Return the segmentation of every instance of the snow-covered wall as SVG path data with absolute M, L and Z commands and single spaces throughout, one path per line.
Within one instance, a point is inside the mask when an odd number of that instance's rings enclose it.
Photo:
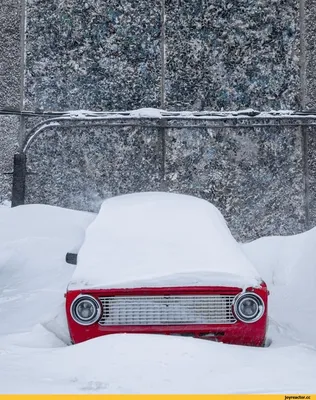
M 156 107 L 160 105 L 160 91 L 161 69 L 160 48 L 161 42 L 160 27 L 161 9 L 160 0 L 141 1 L 137 0 L 120 1 L 114 0 L 63 1 L 57 0 L 33 0 L 27 2 L 27 16 L 26 67 L 25 71 L 26 81 L 26 104 L 29 109 L 39 108 L 59 110 L 82 109 L 100 110 L 137 108 L 141 106 Z
M 209 107 L 213 109 L 239 109 L 251 107 L 259 110 L 280 109 L 296 109 L 299 105 L 299 2 L 294 0 L 197 0 L 172 0 L 166 2 L 166 105 L 176 108 Z
M 41 202 L 83 210 L 98 211 L 101 200 L 109 196 L 137 191 L 165 190 L 195 195 L 211 201 L 223 212 L 235 237 L 244 240 L 265 235 L 294 233 L 304 231 L 309 221 L 306 212 L 306 158 L 301 129 L 297 127 L 242 128 L 202 129 L 191 127 L 204 123 L 189 120 L 182 123 L 191 126 L 183 129 L 166 129 L 165 134 L 158 128 L 114 127 L 50 128 L 33 143 L 28 151 L 28 169 L 34 173 L 27 176 L 26 200 L 30 203 Z M 134 123 L 139 121 L 131 119 L 123 122 Z
M 144 107 L 155 107 L 173 110 L 232 110 L 250 108 L 263 110 L 315 108 L 316 102 L 316 52 L 314 46 L 316 0 L 148 0 L 87 0 L 83 2 L 72 0 L 3 0 L 0 9 L 0 107 L 20 107 L 22 100 L 26 110 L 54 110 L 87 109 L 98 111 L 134 109 Z M 138 190 L 166 189 L 195 194 L 213 201 L 224 213 L 235 235 L 244 239 L 270 234 L 296 233 L 316 224 L 316 163 L 314 159 L 316 144 L 311 132 L 308 139 L 301 129 L 224 130 L 210 136 L 199 130 L 168 131 L 163 144 L 157 131 L 126 128 L 124 132 L 113 128 L 108 135 L 105 127 L 79 133 L 76 129 L 67 132 L 56 129 L 42 142 L 35 143 L 29 154 L 29 168 L 38 173 L 27 177 L 27 200 L 95 210 L 101 198 L 108 195 Z M 20 125 L 0 116 L 0 138 L 4 145 L 0 149 L 0 171 L 8 170 Z M 3 175 L 0 179 L 0 200 L 8 196 L 10 177 Z M 165 181 L 161 182 L 163 156 Z M 24 12 L 27 16 L 24 36 Z
M 198 109 L 202 108 L 231 110 L 251 107 L 263 110 L 271 109 L 297 109 L 300 105 L 300 48 L 300 27 L 299 2 L 292 0 L 281 1 L 261 0 L 242 1 L 236 0 L 148 0 L 131 0 L 119 2 L 115 0 L 91 0 L 80 2 L 73 0 L 33 0 L 27 2 L 26 79 L 26 104 L 29 109 L 39 108 L 59 110 L 72 109 L 89 109 L 93 110 L 128 109 L 165 106 L 169 109 Z

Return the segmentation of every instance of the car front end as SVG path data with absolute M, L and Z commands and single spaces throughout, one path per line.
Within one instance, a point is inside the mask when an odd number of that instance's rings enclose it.
M 263 346 L 265 342 L 267 323 L 268 290 L 264 282 L 258 287 L 249 287 L 245 289 L 234 287 L 211 286 L 161 287 L 152 287 L 109 289 L 69 290 L 66 294 L 66 312 L 71 339 L 74 344 L 105 335 L 123 333 L 178 335 L 194 337 L 232 344 L 255 346 Z

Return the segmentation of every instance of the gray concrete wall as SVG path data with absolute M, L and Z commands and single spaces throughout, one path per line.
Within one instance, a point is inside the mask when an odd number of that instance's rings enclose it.
M 13 169 L 13 155 L 18 149 L 18 137 L 17 133 L 19 130 L 19 118 L 15 116 L 0 116 L 0 184 L 0 204 L 6 201 L 11 201 L 12 174 L 11 176 L 10 173 Z
M 53 0 L 26 0 L 26 29 L 24 42 L 23 8 L 18 0 L 5 0 L 0 11 L 0 68 L 0 106 L 20 107 L 22 98 L 26 110 L 55 110 L 88 109 L 97 111 L 133 109 L 143 107 L 159 107 L 174 110 L 226 110 L 252 108 L 263 110 L 280 109 L 315 109 L 315 0 L 254 1 L 228 0 L 129 0 L 122 2 L 111 0 L 88 0 L 84 2 Z M 162 189 L 194 194 L 214 202 L 225 215 L 235 236 L 244 240 L 268 234 L 286 234 L 297 233 L 316 224 L 316 165 L 314 161 L 316 147 L 313 129 L 285 128 L 222 130 L 211 136 L 198 129 L 168 130 L 163 144 L 158 131 L 133 129 L 122 130 L 99 128 L 84 132 L 51 130 L 44 138 L 33 145 L 29 155 L 28 167 L 37 173 L 27 177 L 27 201 L 54 204 L 83 209 L 96 209 L 101 199 L 109 195 L 139 190 Z M 20 131 L 18 121 L 7 123 L 0 115 L 0 138 L 7 150 L 2 159 L 8 160 L 16 145 L 16 136 Z M 8 197 L 10 177 L 0 177 L 0 198 Z M 25 43 L 25 59 L 20 58 Z
M 21 87 L 22 81 L 21 70 L 21 27 L 22 9 L 20 0 L 1 0 L 0 5 L 0 109 L 5 108 L 20 109 L 21 105 Z M 3 173 L 12 171 L 13 165 L 12 166 L 13 155 L 17 148 L 19 129 L 19 120 L 17 117 L 5 116 L 0 116 L 0 203 L 11 198 L 11 176 Z
M 0 7 L 0 108 L 8 107 L 12 108 L 19 109 L 21 104 L 21 21 L 22 9 L 20 0 L 1 0 Z
M 308 228 L 309 218 L 306 208 L 306 174 L 305 165 L 313 159 L 305 151 L 301 128 L 276 126 L 260 128 L 211 128 L 198 128 L 203 122 L 186 122 L 190 127 L 165 129 L 128 127 L 86 127 L 82 129 L 67 126 L 46 128 L 28 150 L 28 167 L 32 174 L 27 176 L 26 202 L 31 203 L 42 202 L 72 208 L 98 212 L 102 199 L 115 195 L 137 191 L 163 190 L 194 195 L 210 201 L 222 211 L 235 237 L 241 240 L 248 240 L 267 235 L 295 234 Z M 312 217 L 316 216 L 314 207 L 309 207 Z M 138 120 L 128 120 L 129 124 Z M 310 165 L 310 172 L 315 167 Z
M 26 83 L 25 99 L 27 108 L 58 110 L 80 109 L 101 110 L 135 108 L 146 105 L 148 107 L 159 107 L 160 102 L 161 59 L 160 54 L 161 35 L 160 30 L 161 9 L 160 0 L 141 1 L 131 0 L 120 2 L 113 0 L 92 0 L 81 2 L 73 0 L 62 1 L 58 0 L 33 0 L 27 2 L 27 16 L 26 67 L 25 71 Z
M 76 109 L 106 110 L 131 109 L 142 107 L 166 107 L 170 109 L 194 109 L 231 110 L 253 107 L 261 110 L 280 109 L 296 109 L 301 107 L 300 89 L 300 2 L 292 0 L 282 1 L 196 0 L 147 1 L 131 0 L 120 2 L 109 0 L 90 0 L 85 2 L 52 0 L 32 0 L 27 3 L 26 80 L 26 104 L 29 109 L 39 108 L 59 110 Z
M 228 110 L 251 108 L 263 110 L 278 109 L 296 109 L 300 107 L 299 95 L 300 91 L 300 28 L 299 1 L 291 0 L 282 1 L 258 0 L 243 1 L 237 0 L 175 0 L 166 2 L 166 104 L 168 108 Z

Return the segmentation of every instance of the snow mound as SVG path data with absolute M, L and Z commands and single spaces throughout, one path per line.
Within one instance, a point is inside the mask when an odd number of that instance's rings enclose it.
M 43 205 L 26 205 L 13 208 L 0 207 L 0 317 L 1 321 L 0 328 L 0 335 L 3 334 L 27 331 L 39 322 L 46 323 L 51 327 L 50 319 L 59 321 L 63 314 L 59 314 L 64 302 L 63 295 L 67 289 L 67 285 L 74 268 L 65 262 L 65 256 L 68 251 L 77 250 L 83 242 L 85 229 L 96 216 L 92 214 Z
M 269 312 L 270 324 L 275 325 L 279 330 L 291 335 L 292 339 L 302 340 L 316 346 L 316 303 L 315 299 L 316 277 L 316 227 L 306 232 L 292 236 L 264 237 L 242 246 L 245 253 L 256 267 L 267 284 L 271 294 L 269 297 Z
M 0 207 L 0 393 L 76 393 L 80 394 L 169 393 L 241 393 L 316 393 L 315 301 L 314 294 L 316 270 L 313 259 L 316 236 L 316 229 L 297 236 L 263 238 L 239 247 L 249 257 L 269 286 L 271 292 L 269 309 L 270 319 L 269 337 L 273 340 L 269 348 L 254 348 L 213 343 L 199 339 L 153 335 L 112 335 L 98 338 L 73 346 L 65 346 L 69 343 L 63 295 L 75 267 L 65 264 L 65 252 L 81 248 L 86 228 L 94 221 L 96 215 L 53 207 L 33 205 L 14 208 Z
M 190 338 L 173 337 L 154 335 L 126 335 L 122 334 L 102 337 L 70 347 L 31 351 L 28 347 L 21 350 L 12 346 L 7 348 L 7 353 L 1 355 L 0 366 L 1 393 L 119 393 L 140 394 L 147 393 L 198 394 L 221 393 L 314 393 L 315 387 L 316 353 L 300 347 L 270 349 L 258 349 L 226 345 Z
M 78 255 L 78 263 L 68 289 L 150 286 L 216 285 L 245 287 L 261 285 L 261 278 L 231 234 L 221 213 L 207 201 L 191 196 L 168 193 L 153 193 L 149 192 L 125 195 L 111 198 L 104 201 L 96 218 L 87 229 L 85 239 Z

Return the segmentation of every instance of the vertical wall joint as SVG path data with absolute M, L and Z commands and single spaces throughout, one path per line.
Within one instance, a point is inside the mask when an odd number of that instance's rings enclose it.
M 166 37 L 166 17 L 165 0 L 161 0 L 161 43 L 160 47 L 161 55 L 161 97 L 160 101 L 161 107 L 163 110 L 165 107 L 165 83 L 166 61 L 166 45 L 165 41 Z

